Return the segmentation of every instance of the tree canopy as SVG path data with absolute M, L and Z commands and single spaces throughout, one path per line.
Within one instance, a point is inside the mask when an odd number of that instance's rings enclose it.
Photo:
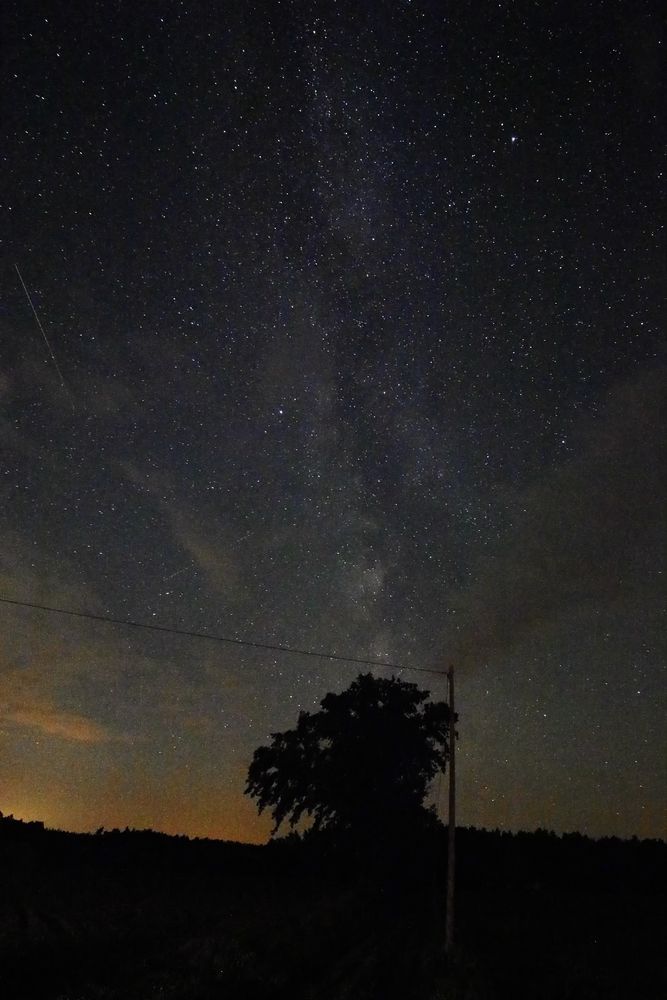
M 314 829 L 335 828 L 343 830 L 372 829 L 414 821 L 425 814 L 424 801 L 430 782 L 449 757 L 450 710 L 446 702 L 429 702 L 429 692 L 394 677 L 389 680 L 362 673 L 340 694 L 328 693 L 322 701 L 320 712 L 300 712 L 296 728 L 272 735 L 271 745 L 256 748 L 248 773 L 246 793 L 256 800 L 259 811 L 270 808 L 274 821 L 274 835 L 285 820 L 293 827 L 304 817 L 311 817 Z

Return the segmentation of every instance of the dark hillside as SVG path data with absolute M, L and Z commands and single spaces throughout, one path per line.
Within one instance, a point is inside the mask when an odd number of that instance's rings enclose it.
M 591 840 L 577 835 L 561 837 L 542 832 L 514 835 L 463 829 L 459 831 L 458 958 L 449 968 L 442 955 L 445 837 L 441 829 L 419 844 L 378 845 L 371 856 L 326 844 L 324 838 L 289 838 L 264 847 L 170 837 L 149 831 L 114 831 L 88 835 L 64 833 L 4 818 L 0 822 L 0 960 L 7 997 L 25 1000 L 129 1000 L 207 998 L 389 998 L 506 997 L 551 1000 L 664 996 L 664 897 L 667 845 L 654 841 Z

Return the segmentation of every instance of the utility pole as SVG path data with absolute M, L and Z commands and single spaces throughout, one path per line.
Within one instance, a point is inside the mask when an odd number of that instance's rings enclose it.
M 448 823 L 448 851 L 446 905 L 445 947 L 447 956 L 451 956 L 453 949 L 454 927 L 455 860 L 455 824 L 456 820 L 455 811 L 456 802 L 455 783 L 455 759 L 456 741 L 455 718 L 454 683 L 454 668 L 450 665 L 447 675 L 448 679 L 450 717 L 449 730 L 449 800 Z

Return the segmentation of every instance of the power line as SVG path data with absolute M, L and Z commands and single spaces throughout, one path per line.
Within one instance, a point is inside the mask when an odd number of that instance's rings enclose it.
M 269 651 L 351 663 L 397 670 L 406 670 L 446 677 L 445 672 L 427 668 L 390 663 L 353 656 L 349 656 L 257 641 L 232 638 L 208 632 L 201 632 L 99 615 L 84 611 L 73 610 L 21 601 L 0 596 L 0 603 L 116 625 L 143 629 L 158 632 L 177 635 L 188 638 L 205 639 L 239 646 L 256 648 Z

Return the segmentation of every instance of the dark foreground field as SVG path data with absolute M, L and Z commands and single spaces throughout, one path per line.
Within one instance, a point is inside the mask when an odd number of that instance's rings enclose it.
M 237 1000 L 291 1000 L 496 998 L 543 1000 L 648 1000 L 667 997 L 664 894 L 667 848 L 663 842 L 591 841 L 576 835 L 560 838 L 545 833 L 512 835 L 460 830 L 456 960 L 448 964 L 442 951 L 445 832 L 435 832 L 422 843 L 380 844 L 368 855 L 295 840 L 262 847 L 167 837 L 147 832 L 113 832 L 87 836 L 50 831 L 0 818 L 0 994 L 8 1000 L 150 1000 Z

